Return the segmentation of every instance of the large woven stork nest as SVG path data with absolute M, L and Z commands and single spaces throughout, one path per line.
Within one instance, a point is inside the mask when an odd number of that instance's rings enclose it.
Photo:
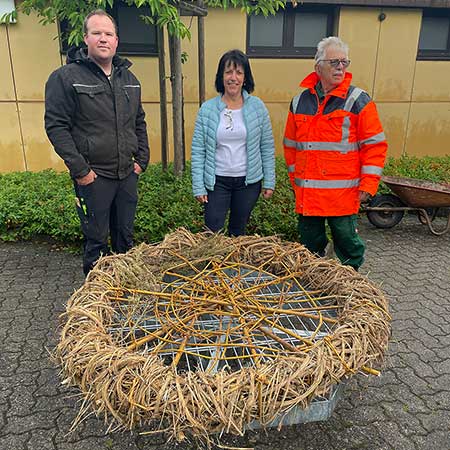
M 335 261 L 316 257 L 298 243 L 284 242 L 276 237 L 245 236 L 234 238 L 208 233 L 192 234 L 181 228 L 156 245 L 142 244 L 125 254 L 102 257 L 83 285 L 69 300 L 56 353 L 66 383 L 77 386 L 81 391 L 84 401 L 76 423 L 93 411 L 115 428 L 160 430 L 168 432 L 171 438 L 182 440 L 188 435 L 201 436 L 217 433 L 243 434 L 249 424 L 255 421 L 264 426 L 283 416 L 293 408 L 306 408 L 315 397 L 327 395 L 334 385 L 356 373 L 379 374 L 390 335 L 390 319 L 387 301 L 381 290 L 365 277 Z

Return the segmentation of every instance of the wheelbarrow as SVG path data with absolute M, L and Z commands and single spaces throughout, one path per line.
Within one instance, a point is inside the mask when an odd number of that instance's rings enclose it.
M 418 179 L 402 177 L 383 176 L 381 180 L 392 192 L 392 194 L 378 194 L 374 196 L 367 206 L 363 206 L 362 212 L 366 212 L 369 221 L 378 228 L 392 228 L 400 222 L 406 212 L 416 212 L 420 222 L 427 225 L 431 233 L 438 236 L 447 232 L 450 228 L 450 212 L 448 216 L 446 226 L 441 230 L 436 230 L 432 223 L 438 212 L 439 208 L 446 208 L 450 207 L 450 184 L 437 183 Z

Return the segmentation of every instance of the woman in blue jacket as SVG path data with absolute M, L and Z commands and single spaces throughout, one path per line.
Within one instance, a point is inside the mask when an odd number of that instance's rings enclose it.
M 230 212 L 228 232 L 231 236 L 245 235 L 245 228 L 260 193 L 267 199 L 272 196 L 275 185 L 275 169 L 274 142 L 269 114 L 263 102 L 257 97 L 249 95 L 254 89 L 254 82 L 247 56 L 239 50 L 231 50 L 221 57 L 216 75 L 215 88 L 220 95 L 205 102 L 198 112 L 191 149 L 193 194 L 198 201 L 204 205 L 205 226 L 213 232 L 222 231 L 228 211 Z

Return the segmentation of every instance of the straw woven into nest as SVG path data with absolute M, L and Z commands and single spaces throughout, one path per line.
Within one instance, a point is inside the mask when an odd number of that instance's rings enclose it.
M 277 238 L 248 236 L 233 238 L 207 233 L 193 234 L 181 229 L 169 235 L 158 245 L 141 245 L 123 255 L 103 256 L 82 286 L 69 300 L 56 356 L 60 362 L 66 383 L 78 386 L 85 400 L 79 419 L 90 409 L 103 416 L 111 425 L 130 429 L 137 427 L 168 431 L 173 439 L 182 440 L 186 435 L 201 436 L 222 432 L 242 434 L 248 424 L 255 420 L 264 425 L 284 415 L 293 407 L 306 407 L 314 397 L 327 394 L 333 385 L 358 372 L 377 374 L 387 347 L 390 330 L 387 300 L 379 288 L 353 270 L 334 261 L 316 258 L 299 243 L 284 242 Z M 296 324 L 302 324 L 307 328 L 298 331 Z

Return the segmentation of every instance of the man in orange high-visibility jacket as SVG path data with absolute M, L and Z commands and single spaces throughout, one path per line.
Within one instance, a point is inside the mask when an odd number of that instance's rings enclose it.
M 325 219 L 329 224 L 336 253 L 342 263 L 358 269 L 363 262 L 365 246 L 356 229 L 356 220 L 360 204 L 376 193 L 386 157 L 387 144 L 375 105 L 367 93 L 350 84 L 352 75 L 345 71 L 350 63 L 348 56 L 348 46 L 337 37 L 328 37 L 319 42 L 315 59 L 315 71 L 306 77 L 299 86 L 307 88 L 292 100 L 287 120 L 284 139 L 284 153 L 292 186 L 295 194 L 300 241 L 311 251 L 323 257 L 328 241 L 325 229 Z

